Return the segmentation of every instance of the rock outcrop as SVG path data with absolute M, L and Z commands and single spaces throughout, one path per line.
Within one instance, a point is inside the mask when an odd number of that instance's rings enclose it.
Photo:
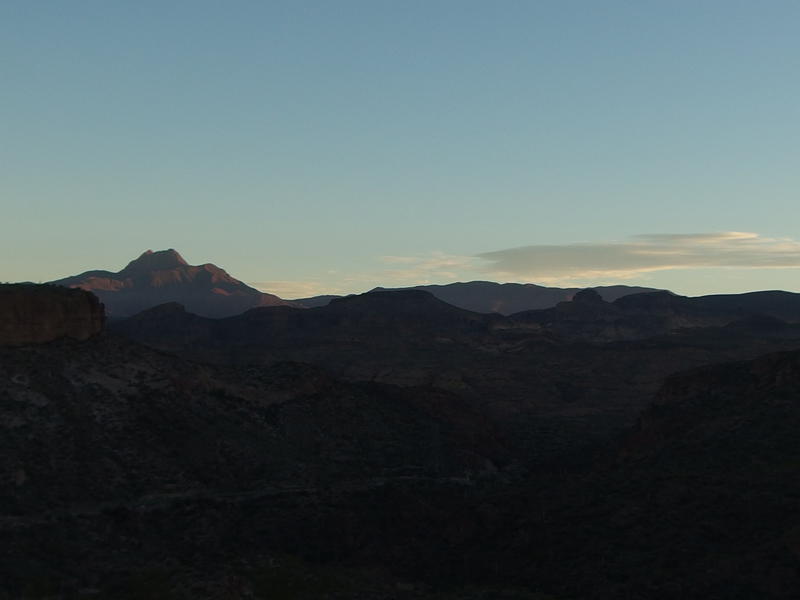
M 85 340 L 101 332 L 104 326 L 105 317 L 103 306 L 95 295 L 84 290 L 63 288 L 58 286 L 29 284 L 0 284 L 0 345 L 19 345 L 45 343 L 64 337 Z

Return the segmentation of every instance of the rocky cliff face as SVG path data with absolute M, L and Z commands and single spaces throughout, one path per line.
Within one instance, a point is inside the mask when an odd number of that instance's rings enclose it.
M 0 285 L 0 345 L 19 345 L 43 343 L 66 337 L 84 341 L 103 330 L 105 318 L 104 309 L 98 298 L 91 293 L 77 289 L 68 289 L 57 286 L 28 284 Z

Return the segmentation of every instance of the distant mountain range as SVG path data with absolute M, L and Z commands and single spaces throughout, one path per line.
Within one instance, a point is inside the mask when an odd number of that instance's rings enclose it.
M 593 290 L 580 291 L 571 301 L 549 308 L 510 315 L 482 314 L 454 307 L 421 290 L 373 292 L 334 300 L 327 306 L 305 309 L 287 306 L 259 308 L 226 319 L 208 319 L 186 312 L 179 304 L 162 305 L 110 325 L 112 331 L 156 349 L 199 363 L 267 367 L 287 360 L 316 366 L 337 378 L 351 382 L 364 381 L 446 391 L 478 405 L 506 435 L 528 463 L 542 461 L 591 441 L 616 435 L 631 424 L 668 374 L 684 369 L 731 360 L 745 360 L 769 352 L 797 349 L 800 342 L 800 293 L 762 292 L 738 296 L 687 298 L 664 292 L 630 295 L 608 304 Z
M 87 290 L 96 294 L 105 305 L 107 314 L 114 318 L 126 317 L 157 305 L 169 302 L 179 302 L 188 310 L 202 316 L 217 318 L 235 315 L 256 307 L 285 305 L 290 303 L 274 295 L 257 290 L 232 277 L 224 270 L 210 263 L 196 266 L 189 265 L 177 251 L 169 249 L 155 252 L 149 249 L 119 272 L 94 270 L 50 282 L 59 285 Z
M 213 264 L 189 265 L 175 249 L 156 251 L 148 250 L 120 271 L 93 270 L 50 282 L 67 287 L 83 289 L 95 293 L 105 305 L 107 315 L 114 319 L 127 317 L 164 303 L 175 302 L 183 305 L 187 311 L 204 317 L 221 318 L 237 315 L 252 308 L 285 305 L 306 308 L 324 306 L 341 295 L 325 295 L 293 300 L 284 300 L 275 295 L 257 290 L 234 278 L 223 269 Z M 420 290 L 429 292 L 435 297 L 453 306 L 481 313 L 498 313 L 506 315 L 523 311 L 553 307 L 560 302 L 571 300 L 581 288 L 553 288 L 530 284 L 474 281 L 444 285 L 424 285 L 408 288 L 376 288 L 372 291 Z M 611 302 L 626 295 L 656 291 L 652 288 L 625 286 L 594 287 L 605 301 Z
M 741 348 L 777 339 L 777 345 L 764 348 L 764 352 L 785 349 L 782 341 L 800 339 L 800 294 L 776 291 L 753 292 L 749 294 L 690 298 L 663 292 L 631 295 L 606 303 L 596 290 L 587 289 L 551 308 L 519 312 L 509 316 L 477 313 L 453 306 L 422 290 L 376 291 L 334 299 L 328 305 L 309 309 L 287 306 L 258 308 L 226 319 L 202 318 L 177 303 L 163 304 L 116 323 L 111 328 L 146 344 L 204 362 L 266 364 L 281 359 L 317 364 L 337 374 L 358 379 L 429 385 L 438 374 L 457 365 L 460 370 L 474 358 L 474 365 L 465 371 L 470 377 L 497 357 L 516 349 L 491 369 L 504 370 L 531 342 L 554 353 L 556 347 L 565 347 L 571 355 L 575 343 L 633 342 L 672 336 L 665 346 L 671 348 L 676 340 L 707 338 Z M 740 358 L 736 353 L 725 358 Z
M 439 299 L 460 308 L 482 313 L 497 313 L 508 315 L 523 311 L 550 308 L 561 302 L 570 301 L 582 288 L 569 288 L 547 287 L 529 283 L 499 283 L 487 281 L 473 281 L 439 285 L 424 285 L 402 288 L 389 288 L 377 287 L 371 291 L 419 290 L 428 292 Z M 654 288 L 618 285 L 593 287 L 606 302 L 612 302 L 624 296 L 655 291 L 664 291 Z M 294 300 L 296 304 L 310 308 L 327 305 L 335 296 L 326 295 Z

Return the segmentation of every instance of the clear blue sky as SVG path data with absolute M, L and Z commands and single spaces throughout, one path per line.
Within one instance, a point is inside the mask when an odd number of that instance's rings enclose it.
M 47 280 L 93 268 L 118 269 L 146 249 L 177 248 L 190 263 L 215 262 L 239 278 L 289 297 L 329 291 L 360 291 L 375 286 L 475 278 L 573 284 L 648 283 L 691 294 L 765 288 L 800 290 L 800 1 L 667 1 L 406 1 L 0 0 L 0 195 L 3 207 L 0 280 Z M 641 262 L 642 254 L 677 257 L 675 261 Z M 594 260 L 608 251 L 616 257 L 608 268 Z M 665 234 L 656 245 L 643 234 Z M 752 232 L 750 238 L 720 232 Z

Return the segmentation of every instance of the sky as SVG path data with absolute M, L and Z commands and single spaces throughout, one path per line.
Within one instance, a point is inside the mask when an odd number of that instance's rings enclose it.
M 194 0 L 0 0 L 0 281 L 46 281 L 96 268 L 118 270 L 145 250 L 175 248 L 193 265 L 212 261 L 247 283 L 287 298 L 362 291 L 375 287 L 476 280 L 514 281 L 556 285 L 651 285 L 690 295 L 769 289 L 800 290 L 800 4 L 795 0 L 626 0 L 499 0 L 228 1 Z

